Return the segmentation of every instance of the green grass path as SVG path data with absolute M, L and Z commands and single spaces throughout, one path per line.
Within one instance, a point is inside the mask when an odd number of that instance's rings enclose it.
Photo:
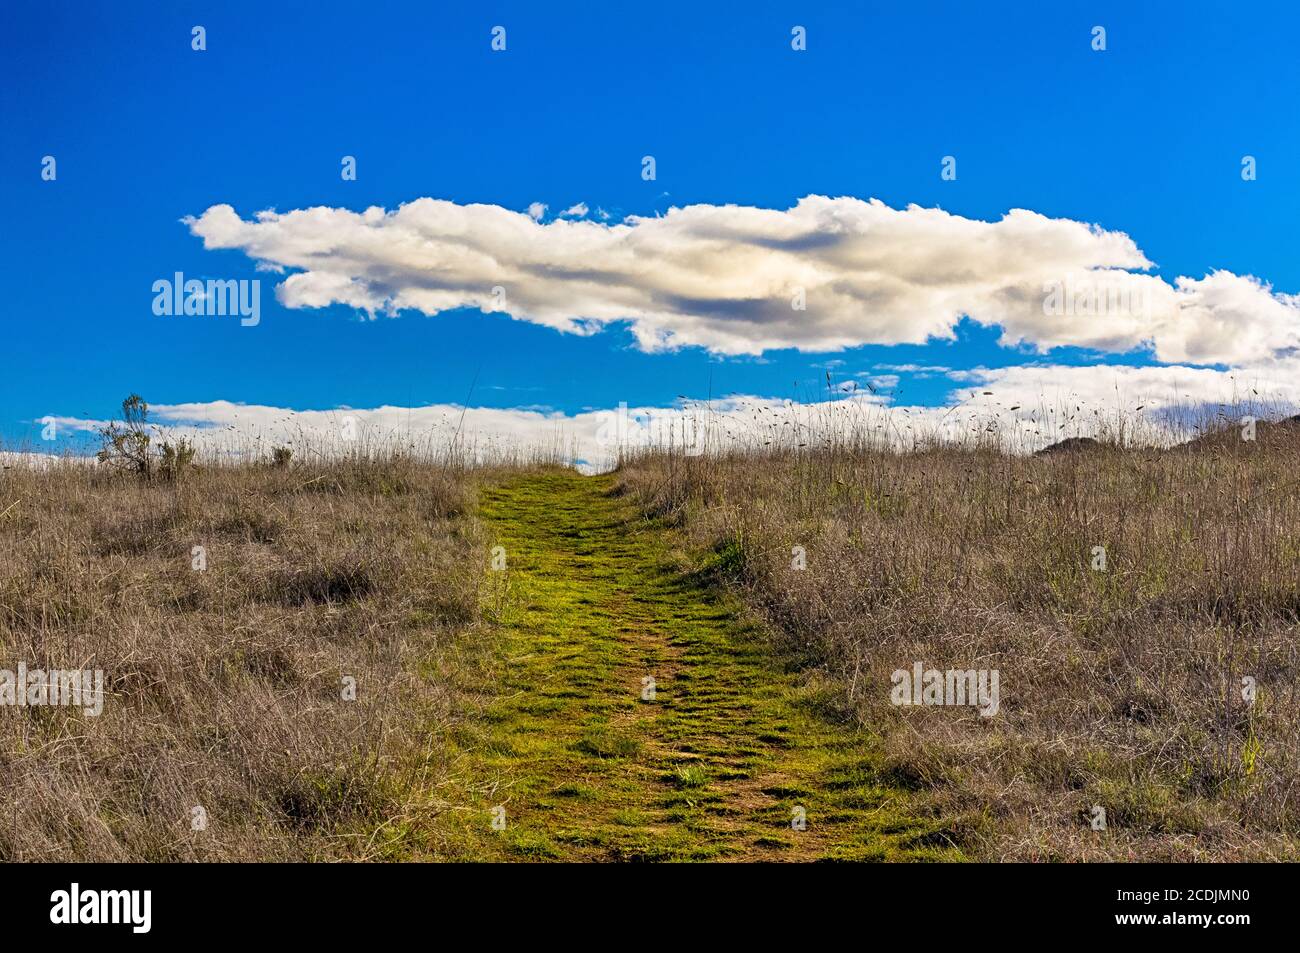
M 825 717 L 827 691 L 784 669 L 730 596 L 674 568 L 672 531 L 640 521 L 631 504 L 611 493 L 613 479 L 554 470 L 517 477 L 481 489 L 481 513 L 492 545 L 504 546 L 507 569 L 488 572 L 495 620 L 492 660 L 483 680 L 492 693 L 457 737 L 457 810 L 447 813 L 450 855 L 467 859 L 682 860 L 938 859 L 951 856 L 936 823 L 907 815 L 905 793 L 882 780 L 867 738 Z M 792 827 L 797 807 L 806 815 L 806 829 Z

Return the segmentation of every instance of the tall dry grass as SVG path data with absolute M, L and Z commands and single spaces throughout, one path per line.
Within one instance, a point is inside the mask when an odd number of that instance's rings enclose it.
M 950 819 L 967 851 L 987 859 L 1152 860 L 1295 858 L 1300 825 L 1300 424 L 1260 424 L 1255 442 L 1213 422 L 1238 417 L 1222 410 L 1188 426 L 1205 432 L 1182 448 L 1144 447 L 1131 426 L 1124 440 L 1044 456 L 1009 452 L 983 431 L 962 442 L 920 438 L 904 451 L 854 429 L 784 438 L 756 431 L 740 448 L 716 445 L 697 457 L 653 448 L 624 455 L 620 483 L 648 513 L 680 524 L 712 565 L 769 622 L 786 655 L 831 677 L 846 716 L 879 732 L 889 775 Z M 998 669 L 1001 709 L 989 719 L 963 707 L 904 707 L 891 704 L 892 673 L 918 663 L 929 669 Z M 1094 547 L 1105 547 L 1106 570 L 1093 569 Z M 795 546 L 806 549 L 806 569 L 793 568 Z M 1105 830 L 1093 829 L 1094 807 L 1105 809 Z M 1247 677 L 1258 687 L 1253 704 L 1242 695 Z
M 97 718 L 77 708 L 0 706 L 0 858 L 7 860 L 142 860 L 355 859 L 405 855 L 423 849 L 446 771 L 441 742 L 456 709 L 446 673 L 472 648 L 484 554 L 474 528 L 466 469 L 387 454 L 317 459 L 306 453 L 287 465 L 204 466 L 173 481 L 143 479 L 76 462 L 5 468 L 0 486 L 0 668 L 103 670 L 107 697 Z M 206 569 L 196 569 L 196 546 L 205 549 Z M 347 700 L 347 679 L 355 679 L 355 700 Z

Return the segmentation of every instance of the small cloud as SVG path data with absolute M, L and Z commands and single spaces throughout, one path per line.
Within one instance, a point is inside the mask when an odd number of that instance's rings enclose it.
M 873 369 L 880 371 L 887 371 L 902 374 L 946 374 L 950 372 L 950 368 L 939 365 L 909 364 L 887 364 L 881 363 L 873 365 Z
M 548 208 L 546 204 L 538 202 L 533 202 L 527 208 L 527 214 L 535 221 L 540 221 Z
M 588 206 L 583 202 L 579 202 L 561 213 L 561 217 L 570 218 L 580 218 L 586 216 L 589 212 Z

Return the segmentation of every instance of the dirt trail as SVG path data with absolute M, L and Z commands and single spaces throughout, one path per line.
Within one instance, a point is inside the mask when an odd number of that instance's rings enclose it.
M 629 503 L 611 494 L 613 479 L 553 471 L 513 479 L 481 491 L 482 516 L 494 544 L 505 548 L 506 570 L 489 572 L 498 615 L 491 668 L 484 680 L 494 693 L 458 739 L 456 833 L 449 838 L 453 855 L 476 859 L 659 860 L 941 859 L 951 856 L 935 824 L 907 814 L 904 793 L 881 778 L 868 738 L 825 718 L 827 691 L 784 669 L 729 596 L 671 566 L 672 532 L 640 522 Z M 800 808 L 807 820 L 804 830 L 794 824 Z

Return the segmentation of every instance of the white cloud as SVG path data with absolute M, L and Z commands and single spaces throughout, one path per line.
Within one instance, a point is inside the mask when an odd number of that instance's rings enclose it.
M 806 403 L 750 396 L 735 396 L 709 402 L 683 402 L 674 406 L 592 409 L 572 414 L 532 408 L 465 408 L 455 405 L 299 411 L 225 401 L 150 406 L 163 439 L 185 437 L 197 442 L 206 454 L 265 458 L 273 446 L 290 445 L 302 459 L 362 448 L 401 448 L 421 456 L 436 456 L 456 442 L 481 460 L 511 451 L 555 447 L 590 471 L 611 467 L 619 446 L 699 442 L 710 447 L 760 446 L 770 443 L 814 443 L 827 434 L 852 428 L 895 446 L 908 446 L 917 437 L 960 439 L 993 431 L 1003 435 L 1009 449 L 1031 451 L 1064 436 L 1091 435 L 1122 416 L 1130 423 L 1141 420 L 1145 438 L 1169 441 L 1185 438 L 1177 412 L 1198 406 L 1255 402 L 1262 409 L 1291 414 L 1300 404 L 1299 362 L 1257 374 L 1190 367 L 1151 367 L 1039 365 L 973 370 L 961 374 L 966 386 L 954 391 L 944 406 L 894 406 L 887 394 L 841 386 L 845 399 Z M 60 431 L 92 432 L 104 426 L 105 421 L 58 417 Z M 351 428 L 355 443 L 343 436 Z
M 900 382 L 900 377 L 896 374 L 879 374 L 875 375 L 858 375 L 866 380 L 870 387 L 878 389 L 892 389 L 897 387 Z
M 512 316 L 567 332 L 587 333 L 607 322 L 627 320 L 641 348 L 649 350 L 696 345 L 724 354 L 756 354 L 779 348 L 825 351 L 865 344 L 898 344 L 950 338 L 960 317 L 1004 328 L 1003 343 L 1045 351 L 1062 344 L 1118 353 L 1148 346 L 1160 362 L 1243 364 L 1272 362 L 1300 350 L 1300 298 L 1275 293 L 1259 280 L 1222 271 L 1168 281 L 1144 272 L 1152 266 L 1129 235 L 1019 209 L 992 223 L 913 206 L 898 211 L 876 200 L 808 196 L 788 210 L 702 205 L 674 208 L 655 218 L 630 217 L 618 224 L 560 218 L 543 224 L 540 202 L 524 214 L 500 207 L 421 198 L 390 212 L 375 206 L 362 212 L 322 207 L 280 213 L 266 210 L 245 221 L 228 205 L 215 205 L 187 224 L 209 249 L 237 247 L 263 265 L 295 271 L 276 291 L 283 305 L 294 308 L 341 304 L 375 313 L 411 309 L 431 314 L 458 307 L 492 308 L 491 287 L 503 284 Z M 791 307 L 802 288 L 807 310 Z
M 939 365 L 925 365 L 912 363 L 898 364 L 879 363 L 872 366 L 876 370 L 891 371 L 896 373 L 919 374 L 945 374 L 952 370 L 948 367 Z
M 549 207 L 545 203 L 535 202 L 529 205 L 527 209 L 528 216 L 535 221 L 540 221 Z
M 232 458 L 266 458 L 274 446 L 287 445 L 306 458 L 362 450 L 395 449 L 434 459 L 456 443 L 477 459 L 490 460 L 513 451 L 544 447 L 557 448 L 587 469 L 609 469 L 620 446 L 643 446 L 656 441 L 680 441 L 686 425 L 693 440 L 696 430 L 688 422 L 702 414 L 691 406 L 598 409 L 567 415 L 547 409 L 467 407 L 449 404 L 408 407 L 349 408 L 298 411 L 262 405 L 252 405 L 223 401 L 150 406 L 150 419 L 159 440 L 185 438 L 197 444 L 204 454 Z M 58 423 L 62 432 L 94 433 L 107 425 L 107 421 L 59 416 Z M 713 410 L 719 420 L 736 420 L 748 398 L 714 401 Z M 778 407 L 781 401 L 761 401 Z
M 560 216 L 571 218 L 580 218 L 585 216 L 590 212 L 588 207 L 584 202 L 579 202 L 562 212 Z

